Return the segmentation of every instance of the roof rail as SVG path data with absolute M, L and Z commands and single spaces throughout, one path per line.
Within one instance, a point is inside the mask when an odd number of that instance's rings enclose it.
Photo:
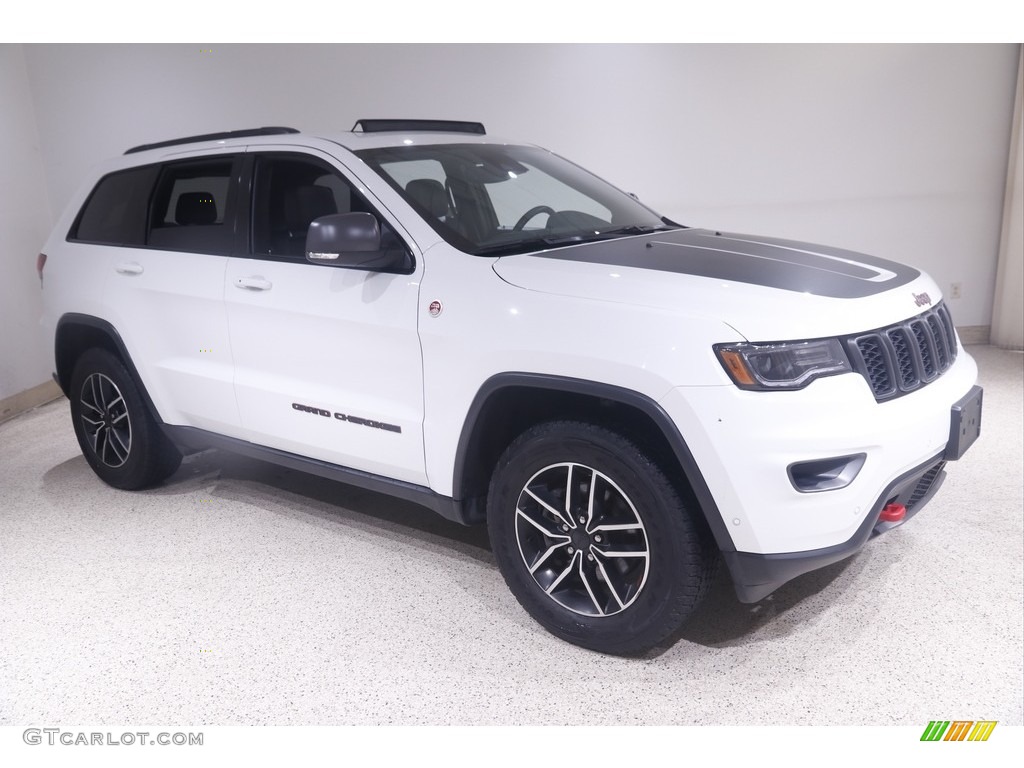
M 363 133 L 369 133 L 393 131 L 418 131 L 462 133 L 485 135 L 485 129 L 482 123 L 478 122 L 447 120 L 389 119 L 361 119 L 356 121 L 352 129 L 353 133 L 360 129 Z
M 141 145 L 127 149 L 125 155 L 164 147 L 209 141 L 257 136 L 266 136 L 299 133 L 295 128 L 273 126 L 250 129 L 245 129 L 198 135 Z

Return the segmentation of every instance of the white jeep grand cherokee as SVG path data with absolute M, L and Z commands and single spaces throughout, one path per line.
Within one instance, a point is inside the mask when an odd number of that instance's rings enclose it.
M 564 640 L 609 653 L 636 653 L 664 640 L 695 610 L 721 553 L 741 601 L 755 602 L 796 576 L 852 555 L 871 537 L 918 512 L 980 431 L 981 399 L 974 362 L 962 349 L 935 282 L 913 267 L 834 248 L 680 226 L 569 161 L 542 149 L 488 138 L 478 122 L 363 120 L 351 132 L 312 137 L 284 127 L 190 137 L 138 147 L 102 167 L 70 204 L 37 260 L 58 382 L 70 400 L 71 418 L 85 457 L 102 480 L 121 489 L 143 489 L 173 474 L 185 450 L 214 446 L 411 500 L 461 524 L 486 523 L 498 565 L 514 595 L 537 621 Z

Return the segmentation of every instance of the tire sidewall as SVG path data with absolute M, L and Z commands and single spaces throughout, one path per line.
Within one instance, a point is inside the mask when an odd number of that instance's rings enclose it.
M 660 470 L 622 437 L 599 428 L 565 428 L 562 438 L 533 429 L 514 442 L 496 471 L 488 501 L 488 525 L 494 554 L 511 591 L 534 618 L 555 635 L 579 645 L 608 652 L 627 652 L 654 644 L 671 632 L 685 617 L 679 605 L 688 587 L 680 576 L 693 570 L 686 561 L 692 556 L 682 543 L 687 535 L 679 496 Z M 591 467 L 610 477 L 633 504 L 645 528 L 650 556 L 647 580 L 634 602 L 617 614 L 601 617 L 589 617 L 569 611 L 546 594 L 531 576 L 520 554 L 516 533 L 516 504 L 526 482 L 544 467 L 569 461 Z
M 93 349 L 84 353 L 76 364 L 71 379 L 69 393 L 73 426 L 85 459 L 96 474 L 107 483 L 117 488 L 135 488 L 143 484 L 150 471 L 145 449 L 154 439 L 154 426 L 139 391 L 127 369 L 119 360 L 106 350 Z M 108 377 L 118 389 L 124 401 L 131 427 L 131 440 L 127 459 L 120 467 L 112 467 L 104 463 L 93 449 L 81 420 L 82 408 L 80 402 L 83 386 L 90 375 L 98 373 Z

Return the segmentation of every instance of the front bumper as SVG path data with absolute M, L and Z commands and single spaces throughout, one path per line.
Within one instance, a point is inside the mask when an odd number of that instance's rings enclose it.
M 661 405 L 678 426 L 713 498 L 721 519 L 713 527 L 720 550 L 762 554 L 812 552 L 846 544 L 866 522 L 883 491 L 936 456 L 945 455 L 951 437 L 952 409 L 976 384 L 977 368 L 970 356 L 962 351 L 954 365 L 940 378 L 920 390 L 884 403 L 876 402 L 862 375 L 854 373 L 819 379 L 803 390 L 788 392 L 746 392 L 732 386 L 674 388 L 661 401 Z M 790 474 L 791 467 L 863 454 L 863 465 L 849 483 L 799 489 Z
M 983 391 L 980 386 L 974 386 L 969 393 L 952 406 L 950 437 L 943 451 L 892 481 L 880 495 L 855 533 L 844 543 L 809 551 L 786 553 L 758 554 L 746 552 L 726 551 L 723 555 L 731 573 L 738 598 L 745 603 L 757 602 L 793 578 L 852 556 L 872 537 L 903 524 L 921 509 L 933 497 L 945 479 L 944 469 L 947 462 L 958 460 L 973 444 L 980 433 Z M 897 523 L 884 520 L 881 512 L 890 504 L 902 505 L 907 512 Z
M 935 494 L 945 479 L 945 459 L 941 453 L 898 478 L 885 489 L 852 537 L 841 544 L 810 551 L 789 553 L 761 554 L 742 552 L 722 552 L 730 573 L 740 602 L 753 603 L 759 601 L 793 578 L 851 557 L 873 536 L 900 525 L 919 511 Z M 895 523 L 880 521 L 879 517 L 884 507 L 893 503 L 905 505 L 907 512 L 902 521 Z

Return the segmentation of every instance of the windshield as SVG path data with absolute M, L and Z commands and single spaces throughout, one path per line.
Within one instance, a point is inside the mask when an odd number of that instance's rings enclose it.
M 476 144 L 448 144 L 365 149 L 356 153 L 394 187 L 446 241 L 461 250 L 475 254 L 508 254 L 677 227 L 629 196 L 576 165 L 537 147 Z

